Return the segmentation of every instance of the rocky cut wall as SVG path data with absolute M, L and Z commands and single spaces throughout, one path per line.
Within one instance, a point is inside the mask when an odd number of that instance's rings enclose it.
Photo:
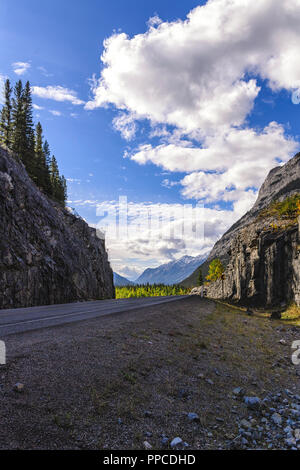
M 96 230 L 92 228 L 81 218 L 76 216 L 52 201 L 41 192 L 28 176 L 23 165 L 4 149 L 0 147 L 0 308 L 9 308 L 70 302 L 82 300 L 114 298 L 113 274 L 108 259 L 104 241 L 97 237 Z
M 225 273 L 225 279 L 210 284 L 207 289 L 207 296 L 214 298 L 222 298 L 257 306 L 275 306 L 295 301 L 299 306 L 300 302 L 300 247 L 299 240 L 300 220 L 298 225 L 283 231 L 263 231 L 255 223 L 243 229 L 239 233 L 232 241 L 229 253 L 229 261 Z

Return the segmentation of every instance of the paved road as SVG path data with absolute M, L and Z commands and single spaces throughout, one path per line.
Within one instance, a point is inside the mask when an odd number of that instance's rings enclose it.
M 103 300 L 56 305 L 24 308 L 0 310 L 0 338 L 6 335 L 17 333 L 69 323 L 71 323 L 94 318 L 138 308 L 143 308 L 163 303 L 182 299 L 189 296 L 168 296 L 164 297 L 156 297 L 133 299 Z

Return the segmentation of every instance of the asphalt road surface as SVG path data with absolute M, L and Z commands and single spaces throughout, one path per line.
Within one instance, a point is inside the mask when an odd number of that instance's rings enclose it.
M 162 303 L 183 299 L 189 296 L 167 296 L 163 297 L 156 297 L 132 299 L 104 300 L 45 306 L 13 309 L 0 310 L 0 338 L 10 334 L 21 333 L 32 330 L 81 321 L 134 309 L 139 308 L 144 308 Z

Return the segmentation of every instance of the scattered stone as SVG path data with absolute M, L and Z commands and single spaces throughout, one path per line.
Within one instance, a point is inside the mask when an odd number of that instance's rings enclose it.
M 173 439 L 170 444 L 171 448 L 174 448 L 178 446 L 178 445 L 182 445 L 183 443 L 182 439 L 179 437 L 177 437 Z
M 188 391 L 184 389 L 180 389 L 178 392 L 178 397 L 181 399 L 186 399 L 190 396 L 189 395 Z
M 188 413 L 187 417 L 188 417 L 189 420 L 195 422 L 199 422 L 200 420 L 199 415 L 196 413 Z
M 144 446 L 145 450 L 151 450 L 152 449 L 152 445 L 147 441 L 144 441 Z
M 118 418 L 118 423 L 119 425 L 123 424 L 123 422 L 121 418 Z
M 282 416 L 281 418 L 280 414 L 275 412 L 275 413 L 272 414 L 271 419 L 276 425 L 281 425 L 282 421 Z
M 214 383 L 211 379 L 206 379 L 206 382 L 210 384 L 211 385 L 215 384 Z
M 298 429 L 295 429 L 294 434 L 296 440 L 299 441 L 300 439 L 300 429 L 296 428 Z
M 241 426 L 247 429 L 252 427 L 250 422 L 245 419 L 243 419 L 240 423 Z
M 233 389 L 233 394 L 237 396 L 241 396 L 243 393 L 243 389 L 241 387 L 237 387 Z
M 261 403 L 261 402 L 260 398 L 256 397 L 244 397 L 244 401 L 248 408 L 251 409 L 258 409 L 260 407 Z
M 24 391 L 24 384 L 19 382 L 15 384 L 13 389 L 15 390 L 13 391 L 20 393 Z
M 154 435 L 150 432 L 146 431 L 145 433 L 146 437 L 151 437 Z
M 144 411 L 144 416 L 147 417 L 151 417 L 152 415 L 153 414 L 149 411 L 148 410 Z
M 290 447 L 292 447 L 296 446 L 296 439 L 292 438 L 287 438 L 289 439 L 285 439 L 286 444 Z
M 169 439 L 167 437 L 163 437 L 161 440 L 162 447 L 163 445 L 164 447 L 168 445 Z
M 285 345 L 286 344 L 286 340 L 285 339 L 281 339 L 280 341 L 279 339 L 279 343 Z

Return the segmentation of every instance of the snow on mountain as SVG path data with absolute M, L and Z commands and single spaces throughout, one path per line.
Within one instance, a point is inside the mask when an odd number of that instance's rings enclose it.
M 188 276 L 199 266 L 206 260 L 208 253 L 206 253 L 195 257 L 189 256 L 185 256 L 181 258 L 159 266 L 156 268 L 147 268 L 139 277 L 135 282 L 137 284 L 143 284 L 150 283 L 148 284 L 160 283 L 167 284 L 165 285 L 179 283 Z

